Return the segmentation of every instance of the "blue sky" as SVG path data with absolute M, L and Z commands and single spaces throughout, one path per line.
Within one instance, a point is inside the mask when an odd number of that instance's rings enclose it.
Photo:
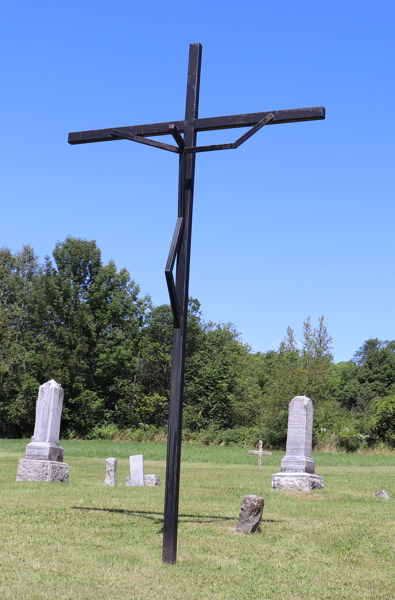
M 237 150 L 197 155 L 190 288 L 190 295 L 200 300 L 205 320 L 233 323 L 256 352 L 277 348 L 289 324 L 301 339 L 303 320 L 310 314 L 315 325 L 323 313 L 333 339 L 335 361 L 348 360 L 367 338 L 395 339 L 395 280 L 393 276 L 395 203 L 394 49 L 395 9 L 394 2 L 334 1 L 323 3 L 304 1 L 186 2 L 22 1 L 3 5 L 1 24 L 1 153 L 2 211 L 0 244 L 16 251 L 29 242 L 41 259 L 68 235 L 97 240 L 104 263 L 113 258 L 119 268 L 127 267 L 143 293 L 151 294 L 155 306 L 169 301 L 163 270 L 177 216 L 177 156 L 127 141 L 76 146 L 67 145 L 67 132 L 183 119 L 189 43 L 200 42 L 204 45 L 200 101 L 200 117 L 325 105 L 327 120 L 266 127 Z M 199 134 L 199 144 L 234 140 L 242 130 Z

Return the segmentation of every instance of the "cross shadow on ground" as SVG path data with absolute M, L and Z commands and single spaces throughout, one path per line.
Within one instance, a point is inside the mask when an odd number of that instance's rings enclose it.
M 117 509 L 89 507 L 83 507 L 73 506 L 72 509 L 86 511 L 94 511 L 114 513 L 140 517 L 153 521 L 157 525 L 161 525 L 162 527 L 158 533 L 163 533 L 163 513 L 152 511 Z M 186 523 L 211 523 L 217 521 L 230 521 L 237 522 L 237 517 L 233 517 L 218 515 L 206 515 L 184 514 L 179 514 L 179 524 Z M 281 523 L 282 521 L 271 519 L 263 519 L 263 523 Z

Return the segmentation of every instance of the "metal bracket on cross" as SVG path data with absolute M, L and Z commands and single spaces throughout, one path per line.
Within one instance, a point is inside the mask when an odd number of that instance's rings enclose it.
M 180 312 L 176 289 L 172 272 L 181 241 L 184 222 L 184 218 L 180 217 L 177 220 L 175 229 L 165 269 L 165 274 L 171 306 L 173 314 L 173 328 L 180 329 Z
M 119 129 L 112 129 L 109 135 L 121 139 L 125 139 L 180 154 L 183 153 L 194 153 L 212 151 L 231 149 L 236 149 L 265 125 L 275 118 L 271 112 L 261 120 L 233 143 L 228 143 L 212 145 L 187 147 L 176 125 L 171 123 L 168 127 L 169 131 L 178 145 L 175 146 L 126 132 Z
M 169 124 L 168 129 L 178 146 L 174 146 L 137 135 L 129 133 L 120 129 L 112 129 L 109 134 L 115 138 L 133 141 L 168 151 L 180 154 L 194 153 L 230 149 L 236 149 L 269 122 L 274 119 L 274 115 L 270 112 L 254 126 L 234 142 L 222 144 L 201 146 L 187 147 L 183 138 L 180 132 L 175 124 Z M 176 288 L 172 271 L 178 252 L 182 238 L 183 224 L 183 217 L 178 217 L 165 269 L 165 274 L 171 306 L 173 314 L 173 328 L 180 329 L 180 312 Z
M 133 134 L 117 129 L 112 129 L 110 132 L 111 137 L 122 139 L 126 139 L 130 141 L 134 141 L 143 144 L 169 151 L 174 152 L 179 154 L 180 152 L 179 148 L 175 146 L 161 142 L 157 141 L 137 135 Z
M 234 142 L 230 143 L 203 146 L 187 147 L 184 150 L 185 153 L 196 153 L 201 152 L 221 150 L 230 149 L 236 149 L 265 125 L 274 119 L 274 115 L 271 113 L 265 117 L 243 135 Z

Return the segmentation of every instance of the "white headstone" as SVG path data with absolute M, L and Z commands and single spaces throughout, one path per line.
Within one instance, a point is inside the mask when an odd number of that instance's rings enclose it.
M 40 460 L 49 460 L 63 462 L 64 450 L 59 443 L 60 424 L 63 406 L 63 398 L 64 392 L 62 387 L 55 380 L 51 380 L 40 386 L 38 398 L 36 406 L 36 416 L 34 434 L 32 438 L 32 442 L 26 446 L 25 459 Z
M 60 424 L 63 406 L 63 388 L 54 379 L 40 386 L 38 398 L 36 405 L 36 416 L 34 434 L 30 443 L 26 446 L 25 457 L 19 461 L 17 473 L 17 481 L 53 481 L 68 482 L 68 464 L 63 463 L 64 450 L 59 444 Z
M 154 474 L 144 475 L 144 455 L 133 455 L 129 457 L 129 476 L 125 478 L 125 486 L 160 486 L 160 477 Z
M 288 426 L 286 450 L 286 454 L 281 463 L 281 472 L 277 473 L 272 476 L 272 489 L 323 489 L 324 485 L 324 481 L 322 477 L 315 475 L 315 461 L 312 460 L 312 437 L 313 415 L 313 405 L 311 399 L 305 396 L 296 396 L 291 401 L 289 405 Z
M 307 396 L 296 396 L 291 401 L 289 405 L 287 441 L 286 446 L 286 454 L 281 463 L 281 471 L 288 472 L 303 472 L 315 474 L 315 463 L 312 459 L 312 437 L 313 415 L 313 403 Z
M 134 455 L 129 457 L 129 464 L 130 486 L 144 486 L 144 455 Z

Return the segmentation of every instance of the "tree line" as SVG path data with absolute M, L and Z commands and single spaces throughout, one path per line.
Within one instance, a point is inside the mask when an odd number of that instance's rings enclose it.
M 154 307 L 149 296 L 141 296 L 139 287 L 126 269 L 118 270 L 113 260 L 104 265 L 96 241 L 68 237 L 54 247 L 52 260 L 47 255 L 42 265 L 30 245 L 15 253 L 6 248 L 0 250 L 0 437 L 29 436 L 33 433 L 38 386 L 52 378 L 61 383 L 65 391 L 62 430 L 63 437 L 95 437 L 135 430 L 164 431 L 167 423 L 171 365 L 172 315 L 169 305 Z M 278 349 L 254 354 L 232 324 L 217 324 L 203 319 L 198 299 L 189 299 L 184 404 L 184 431 L 186 437 L 206 442 L 243 443 L 263 439 L 266 446 L 283 447 L 286 439 L 288 404 L 292 396 L 304 394 L 312 398 L 315 405 L 314 438 L 318 445 L 333 444 L 352 450 L 364 445 L 382 443 L 395 446 L 395 341 L 366 340 L 350 361 L 334 364 L 332 353 L 332 340 L 322 316 L 314 328 L 310 316 L 304 322 L 302 343 L 298 343 L 290 326 Z

